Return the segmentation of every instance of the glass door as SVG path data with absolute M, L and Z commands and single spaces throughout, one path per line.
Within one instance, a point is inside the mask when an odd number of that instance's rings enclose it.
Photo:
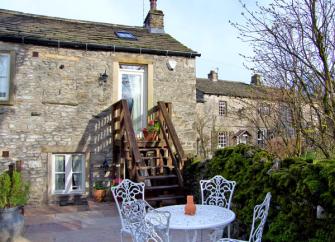
M 144 66 L 130 65 L 120 65 L 120 73 L 119 98 L 127 100 L 132 119 L 134 131 L 137 137 L 141 137 L 142 133 L 142 128 L 146 127 L 147 105 L 147 94 L 146 92 L 147 88 L 145 70 Z

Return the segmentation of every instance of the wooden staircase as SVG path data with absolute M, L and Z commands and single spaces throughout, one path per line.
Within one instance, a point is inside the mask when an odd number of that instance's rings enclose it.
M 156 207 L 162 204 L 172 204 L 182 202 L 185 197 L 183 189 L 183 179 L 181 173 L 184 161 L 184 153 L 171 120 L 171 103 L 158 102 L 156 106 L 148 112 L 148 120 L 157 120 L 160 124 L 160 132 L 157 140 L 152 141 L 148 141 L 136 139 L 128 106 L 126 100 L 121 100 L 111 106 L 112 118 L 111 127 L 113 150 L 113 162 L 116 162 L 120 168 L 120 172 L 114 172 L 115 177 L 127 178 L 139 182 L 145 182 L 145 199 Z

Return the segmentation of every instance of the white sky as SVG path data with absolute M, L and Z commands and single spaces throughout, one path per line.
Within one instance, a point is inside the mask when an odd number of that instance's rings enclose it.
M 246 54 L 251 53 L 251 49 L 244 43 L 237 39 L 237 31 L 229 24 L 229 20 L 234 22 L 238 22 L 242 20 L 241 16 L 242 8 L 237 0 L 157 0 L 158 9 L 163 10 L 165 17 L 165 31 L 190 48 L 202 54 L 202 56 L 197 58 L 197 77 L 206 77 L 210 70 L 219 68 L 219 79 L 249 82 L 252 73 L 243 66 L 243 58 L 239 56 L 239 53 Z M 149 0 L 42 0 L 0 0 L 0 8 L 51 16 L 128 25 L 141 26 L 143 22 L 143 8 L 145 16 L 149 8 Z M 255 4 L 255 0 L 244 0 L 249 4 Z M 259 0 L 259 2 L 265 2 L 270 0 Z

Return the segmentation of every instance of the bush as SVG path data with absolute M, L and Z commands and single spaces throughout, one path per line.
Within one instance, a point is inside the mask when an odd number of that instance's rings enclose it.
M 12 176 L 9 175 L 8 172 L 5 172 L 0 175 L 0 209 L 21 206 L 27 203 L 28 198 L 29 186 L 28 184 L 24 183 L 19 172 L 13 171 Z
M 252 220 L 253 207 L 262 202 L 267 192 L 271 192 L 272 198 L 267 224 L 267 228 L 264 232 L 263 241 L 335 241 L 335 161 L 314 161 L 295 158 L 286 159 L 279 162 L 279 168 L 273 165 L 274 157 L 265 151 L 257 148 L 245 145 L 240 145 L 218 150 L 210 161 L 204 162 L 189 162 L 185 168 L 185 187 L 195 194 L 199 194 L 199 180 L 211 178 L 215 175 L 221 175 L 227 179 L 237 181 L 232 203 L 232 208 L 236 214 L 237 218 L 234 224 L 235 236 L 245 239 L 249 236 Z M 323 207 L 327 211 L 324 219 L 316 219 L 316 210 L 318 205 Z

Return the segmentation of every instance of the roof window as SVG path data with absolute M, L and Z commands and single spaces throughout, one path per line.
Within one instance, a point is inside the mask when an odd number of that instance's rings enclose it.
M 116 34 L 116 36 L 121 39 L 133 40 L 137 40 L 137 38 L 131 33 L 124 31 L 118 31 L 114 33 Z

